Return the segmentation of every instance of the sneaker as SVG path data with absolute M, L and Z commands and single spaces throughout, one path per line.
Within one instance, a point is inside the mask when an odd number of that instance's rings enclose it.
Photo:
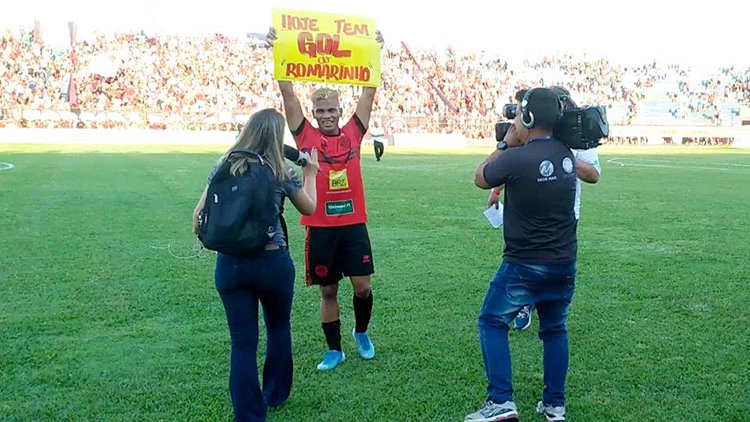
M 344 362 L 346 358 L 343 351 L 329 350 L 324 356 L 322 361 L 317 365 L 317 369 L 322 371 L 329 370 L 333 369 L 343 362 Z
M 536 410 L 538 414 L 543 414 L 548 422 L 562 422 L 566 421 L 565 412 L 564 406 L 556 406 L 558 407 L 548 406 L 544 405 L 542 401 L 540 401 L 537 406 Z
M 519 312 L 516 317 L 514 323 L 515 328 L 519 330 L 524 330 L 528 328 L 531 324 L 531 319 L 534 308 L 534 305 L 525 305 Z
M 368 335 L 367 332 L 363 333 L 356 333 L 356 328 L 352 330 L 352 334 L 358 346 L 358 350 L 361 357 L 368 360 L 374 358 L 375 354 L 375 348 Z
M 496 404 L 489 399 L 477 412 L 467 415 L 463 421 L 468 422 L 518 422 L 519 417 L 515 403 L 511 401 L 508 401 L 502 404 Z

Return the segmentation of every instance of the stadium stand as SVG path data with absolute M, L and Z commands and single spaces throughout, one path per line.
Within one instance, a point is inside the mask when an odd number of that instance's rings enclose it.
M 55 50 L 35 38 L 33 30 L 3 30 L 0 43 L 0 127 L 43 128 L 124 128 L 234 131 L 259 107 L 283 107 L 273 79 L 272 56 L 259 35 L 235 39 L 220 35 L 197 37 L 152 37 L 144 33 L 114 34 L 76 43 L 76 67 L 69 51 Z M 645 63 L 633 66 L 616 65 L 605 60 L 579 60 L 565 54 L 512 66 L 502 58 L 479 51 L 459 52 L 447 45 L 444 49 L 414 50 L 406 42 L 387 46 L 382 59 L 383 80 L 374 111 L 375 118 L 409 133 L 459 133 L 473 139 L 490 138 L 503 106 L 518 88 L 540 84 L 569 86 L 578 103 L 607 105 L 611 125 L 647 125 L 734 126 L 740 124 L 740 108 L 750 106 L 750 68 L 720 67 L 705 73 L 666 63 Z M 343 104 L 346 113 L 352 113 L 358 88 L 333 85 L 352 100 Z M 643 138 L 624 137 L 613 141 L 626 144 L 645 143 Z M 70 83 L 70 73 L 75 73 L 73 90 Z M 717 137 L 704 142 L 725 142 Z

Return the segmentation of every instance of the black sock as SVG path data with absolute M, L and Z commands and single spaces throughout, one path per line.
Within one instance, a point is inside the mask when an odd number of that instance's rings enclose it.
M 333 350 L 342 351 L 341 343 L 340 324 L 340 319 L 332 322 L 326 322 L 322 323 L 322 327 L 328 346 L 329 350 Z
M 358 333 L 363 333 L 367 331 L 371 316 L 373 305 L 373 295 L 371 290 L 369 294 L 366 298 L 359 297 L 355 294 L 353 298 L 353 305 L 355 317 L 355 325 L 356 323 L 355 331 Z

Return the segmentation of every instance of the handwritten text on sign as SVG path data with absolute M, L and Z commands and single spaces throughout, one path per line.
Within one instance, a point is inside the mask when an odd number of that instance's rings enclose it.
M 273 14 L 273 22 L 278 38 L 274 44 L 274 75 L 277 80 L 291 80 L 374 86 L 380 86 L 380 47 L 375 38 L 375 24 L 373 19 L 303 11 L 274 9 Z

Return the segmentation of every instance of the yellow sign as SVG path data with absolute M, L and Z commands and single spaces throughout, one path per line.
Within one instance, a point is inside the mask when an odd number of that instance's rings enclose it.
M 376 40 L 375 19 L 317 12 L 285 9 L 273 9 L 272 21 L 277 37 L 273 47 L 275 79 L 289 81 L 303 81 L 370 86 L 377 88 L 380 84 L 380 45 Z
M 348 170 L 344 169 L 340 171 L 335 171 L 333 170 L 329 171 L 329 190 L 341 190 L 348 189 L 349 187 L 348 179 L 347 175 L 347 171 Z

